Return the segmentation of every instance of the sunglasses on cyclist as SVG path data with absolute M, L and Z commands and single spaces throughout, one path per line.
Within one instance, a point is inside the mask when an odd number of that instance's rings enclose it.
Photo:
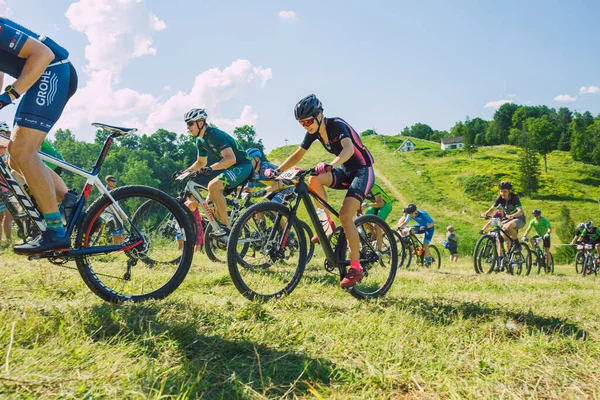
M 300 120 L 299 122 L 303 127 L 307 127 L 311 126 L 314 122 L 315 121 L 315 117 L 311 117 L 311 118 L 304 120 Z
M 187 127 L 190 127 L 194 125 L 196 121 L 188 121 L 187 123 Z

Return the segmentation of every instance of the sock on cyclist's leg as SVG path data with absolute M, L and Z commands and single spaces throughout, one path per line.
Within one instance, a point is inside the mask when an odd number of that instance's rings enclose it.
M 43 214 L 44 219 L 46 223 L 48 229 L 54 231 L 57 236 L 65 236 L 66 231 L 63 225 L 61 216 L 60 212 L 54 212 L 56 213 Z
M 360 262 L 361 261 L 355 260 L 351 260 L 350 263 L 350 267 L 355 269 L 359 271 L 361 271 Z

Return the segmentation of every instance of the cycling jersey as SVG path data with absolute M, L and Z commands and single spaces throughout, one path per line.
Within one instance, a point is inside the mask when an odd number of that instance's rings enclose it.
M 311 134 L 307 132 L 300 146 L 307 151 L 315 140 L 319 140 L 328 152 L 337 156 L 342 152 L 343 148 L 341 143 L 342 139 L 347 138 L 351 139 L 354 149 L 354 153 L 351 158 L 344 163 L 346 170 L 352 172 L 363 167 L 369 167 L 374 163 L 374 159 L 368 149 L 363 145 L 357 132 L 346 122 L 343 119 L 335 117 L 336 118 L 324 118 L 324 123 L 327 131 L 328 143 L 326 144 L 319 133 Z
M 507 216 L 516 213 L 519 209 L 523 209 L 519 197 L 515 193 L 510 193 L 508 199 L 505 200 L 502 196 L 498 196 L 494 203 L 494 207 L 501 205 L 503 206 Z M 523 221 L 526 221 L 526 218 L 524 214 L 517 218 Z
M 600 242 L 600 228 L 593 228 L 595 229 L 591 232 L 590 233 L 587 229 L 582 232 L 580 237 L 582 238 L 585 243 L 595 244 Z
M 529 224 L 528 229 L 534 228 L 538 236 L 544 236 L 548 231 L 551 227 L 550 223 L 547 218 L 541 216 L 539 221 L 535 218 L 531 220 Z
M 40 152 L 58 159 L 63 160 L 65 160 L 64 159 L 60 153 L 56 148 L 46 141 L 43 141 L 42 143 Z M 51 169 L 58 173 L 62 172 L 62 168 L 49 162 L 44 161 L 45 164 Z
M 376 201 L 376 196 L 381 196 L 382 199 L 384 203 L 391 203 L 392 199 L 378 184 L 374 183 L 367 197 L 370 201 Z
M 265 176 L 265 170 L 270 169 L 276 170 L 280 167 L 268 161 L 261 161 L 260 164 L 259 171 L 254 170 L 252 180 L 248 185 L 249 188 L 271 186 L 274 181 L 269 179 Z
M 434 223 L 434 221 L 425 210 L 417 210 L 417 214 L 414 218 L 409 214 L 406 215 L 405 223 L 408 224 L 409 221 L 413 220 L 420 226 L 426 226 L 432 223 Z
M 22 97 L 16 112 L 14 121 L 17 125 L 42 131 L 47 133 L 54 125 L 60 116 L 67 102 L 77 89 L 77 75 L 75 69 L 67 60 L 69 53 L 50 38 L 36 33 L 6 18 L 0 18 L 0 71 L 17 78 L 21 75 L 26 59 L 18 56 L 28 38 L 38 39 L 53 52 L 54 58 L 38 80 Z
M 207 157 L 210 153 L 220 162 L 223 158 L 221 152 L 231 147 L 236 158 L 236 165 L 247 164 L 251 164 L 250 158 L 236 140 L 226 133 L 214 127 L 208 127 L 206 130 L 203 138 L 198 137 L 196 140 L 196 144 L 198 157 Z

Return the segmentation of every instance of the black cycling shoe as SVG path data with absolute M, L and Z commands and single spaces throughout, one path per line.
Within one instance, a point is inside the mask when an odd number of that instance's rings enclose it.
M 71 244 L 70 237 L 64 236 L 58 236 L 55 231 L 48 229 L 33 240 L 23 244 L 18 244 L 13 247 L 16 254 L 27 254 L 34 255 L 52 251 L 69 251 Z

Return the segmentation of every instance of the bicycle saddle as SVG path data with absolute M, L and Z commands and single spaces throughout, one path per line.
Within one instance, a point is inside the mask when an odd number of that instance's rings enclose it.
M 108 131 L 116 135 L 117 136 L 122 136 L 136 132 L 137 132 L 137 128 L 130 128 L 118 127 L 100 123 L 92 123 L 92 126 Z

